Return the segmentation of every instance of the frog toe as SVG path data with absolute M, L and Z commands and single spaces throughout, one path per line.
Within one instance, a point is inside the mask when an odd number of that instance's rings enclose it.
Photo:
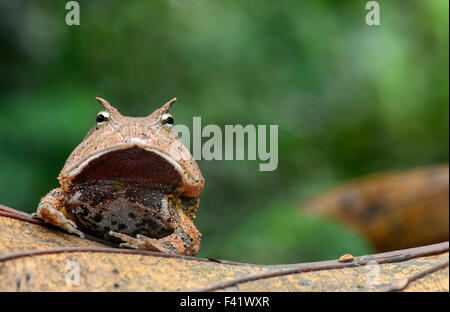
M 111 231 L 109 233 L 110 236 L 118 238 L 124 242 L 119 245 L 121 247 L 136 249 L 141 250 L 155 251 L 169 253 L 171 252 L 165 248 L 155 239 L 149 238 L 143 235 L 137 234 L 136 239 L 130 236 L 125 234 Z
M 137 246 L 131 243 L 121 243 L 120 242 L 119 247 L 124 248 L 134 249 L 138 250 L 140 249 L 139 246 Z
M 67 219 L 65 215 L 60 211 L 44 203 L 39 205 L 37 213 L 32 216 L 34 219 L 39 218 L 43 220 L 48 223 L 52 224 L 72 234 L 76 234 L 81 238 L 85 238 L 85 234 L 77 229 L 77 225 L 71 220 Z

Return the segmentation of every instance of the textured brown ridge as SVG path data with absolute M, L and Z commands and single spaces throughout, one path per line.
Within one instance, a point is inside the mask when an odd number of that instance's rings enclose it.
M 259 265 L 183 256 L 173 256 L 156 252 L 112 248 L 99 242 L 80 238 L 43 225 L 38 221 L 32 220 L 25 214 L 0 205 L 0 291 L 215 291 L 219 290 L 232 291 L 426 291 L 449 291 L 448 251 L 449 247 L 448 242 L 415 248 L 359 257 L 355 256 L 352 262 L 339 262 L 338 259 L 320 262 L 282 265 Z M 78 265 L 80 277 L 78 285 L 68 283 L 66 279 L 74 262 Z

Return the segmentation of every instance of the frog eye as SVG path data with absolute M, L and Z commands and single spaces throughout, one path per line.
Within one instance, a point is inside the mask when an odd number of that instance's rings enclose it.
M 96 119 L 97 123 L 101 123 L 107 121 L 108 121 L 109 117 L 109 113 L 106 111 L 102 111 L 98 113 Z
M 174 120 L 173 116 L 169 113 L 164 113 L 161 118 L 163 125 L 170 129 L 173 125 L 174 124 Z

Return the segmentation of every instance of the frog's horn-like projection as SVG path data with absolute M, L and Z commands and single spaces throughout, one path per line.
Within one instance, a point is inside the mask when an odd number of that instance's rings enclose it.
M 108 111 L 111 116 L 113 116 L 117 117 L 121 116 L 117 109 L 112 106 L 105 100 L 99 97 L 96 97 L 96 99 L 104 108 L 104 109 Z
M 153 122 L 156 122 L 162 118 L 163 114 L 164 114 L 168 113 L 172 105 L 177 99 L 175 98 L 173 98 L 158 109 L 154 111 L 154 112 L 147 116 L 147 118 Z
M 172 105 L 172 104 L 178 99 L 174 98 L 172 99 L 168 102 L 162 106 L 161 110 L 165 112 L 169 111 L 169 110 Z

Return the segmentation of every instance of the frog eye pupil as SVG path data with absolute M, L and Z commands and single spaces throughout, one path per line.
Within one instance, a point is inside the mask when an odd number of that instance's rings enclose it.
M 97 123 L 100 123 L 108 121 L 109 117 L 109 113 L 106 111 L 102 111 L 98 113 L 96 119 Z
M 105 117 L 103 114 L 98 114 L 96 118 L 97 123 L 98 122 L 102 122 L 105 121 L 106 118 Z
M 169 116 L 166 118 L 166 123 L 171 124 L 175 123 L 174 122 L 174 121 L 173 117 Z
M 162 123 L 166 125 L 168 128 L 168 126 L 172 126 L 174 123 L 174 119 L 172 115 L 168 113 L 164 113 L 166 114 L 163 114 L 162 119 Z

